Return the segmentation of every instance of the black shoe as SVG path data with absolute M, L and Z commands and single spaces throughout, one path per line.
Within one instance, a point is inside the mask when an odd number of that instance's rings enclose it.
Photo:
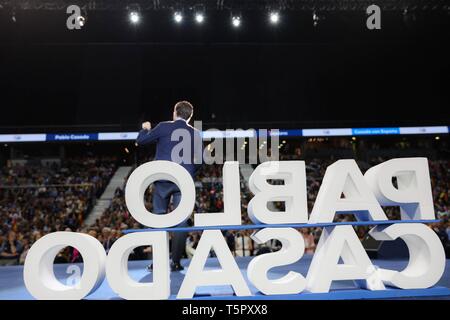
M 152 272 L 153 270 L 153 264 L 151 264 L 147 266 L 147 270 L 148 272 Z
M 179 263 L 173 263 L 172 261 L 171 266 L 171 271 L 173 272 L 180 271 L 184 270 L 184 267 Z

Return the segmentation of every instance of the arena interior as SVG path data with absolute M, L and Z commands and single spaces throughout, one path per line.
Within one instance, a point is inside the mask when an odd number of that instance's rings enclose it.
M 139 146 L 134 142 L 143 122 L 150 121 L 153 126 L 170 119 L 176 101 L 189 100 L 195 108 L 192 121 L 202 121 L 203 130 L 279 129 L 283 132 L 278 141 L 280 160 L 302 160 L 306 162 L 308 207 L 311 211 L 327 167 L 339 159 L 354 159 L 363 173 L 373 166 L 393 158 L 427 157 L 436 219 L 429 227 L 437 234 L 446 252 L 446 271 L 437 285 L 450 288 L 450 138 L 450 69 L 449 56 L 450 6 L 443 1 L 379 1 L 382 11 L 382 27 L 378 30 L 367 30 L 367 1 L 266 1 L 220 0 L 216 2 L 174 1 L 78 1 L 84 18 L 81 30 L 66 29 L 68 1 L 0 1 L 0 300 L 33 299 L 23 284 L 22 273 L 27 254 L 33 244 L 47 234 L 59 231 L 80 232 L 96 238 L 107 252 L 126 230 L 146 228 L 133 219 L 125 203 L 124 190 L 129 175 L 140 165 L 154 159 L 156 146 Z M 196 196 L 194 213 L 222 212 L 224 206 L 222 176 L 222 164 L 203 164 L 195 178 Z M 256 244 L 251 237 L 253 230 L 225 230 L 223 234 L 230 250 L 243 271 L 253 256 L 280 250 L 280 241 Z M 381 265 L 388 265 L 399 270 L 405 266 L 409 251 L 401 240 L 384 246 L 371 240 L 368 234 L 371 226 L 354 226 L 356 232 L 369 256 Z M 139 281 L 150 281 L 147 266 L 152 258 L 152 247 L 142 245 L 131 252 L 129 261 L 131 276 Z M 55 273 L 62 283 L 69 277 L 65 267 L 74 264 L 82 267 L 83 257 L 74 247 L 65 247 L 55 257 Z M 258 164 L 240 163 L 240 179 L 242 224 L 252 224 L 247 214 L 247 204 L 253 196 L 249 189 L 249 177 Z M 305 272 L 323 230 L 318 228 L 298 228 L 305 240 L 305 262 L 297 267 Z M 181 264 L 187 268 L 201 236 L 200 232 L 189 232 Z M 105 283 L 87 299 L 118 299 Z M 249 139 L 228 138 L 234 142 L 233 149 L 248 151 Z M 400 219 L 399 207 L 382 207 L 389 219 Z M 173 274 L 172 289 L 176 293 L 182 280 L 181 274 Z M 355 221 L 355 215 L 336 215 L 334 222 Z M 152 211 L 152 190 L 151 186 L 145 196 L 146 208 Z M 216 288 L 212 295 L 233 295 L 229 288 Z M 267 18 L 274 9 L 280 15 L 276 26 Z M 269 203 L 272 211 L 283 210 L 284 202 Z M 352 288 L 352 283 L 336 283 L 337 290 Z M 204 24 L 196 22 L 198 11 L 205 15 Z M 174 12 L 182 12 L 184 21 L 177 23 Z M 139 15 L 139 23 L 129 19 L 132 11 Z M 215 267 L 214 252 L 210 253 L 209 267 Z M 239 16 L 243 25 L 235 26 L 234 16 Z M 212 292 L 206 290 L 198 292 L 200 298 Z M 287 269 L 282 268 L 272 274 L 283 274 Z M 427 299 L 450 299 L 449 295 Z

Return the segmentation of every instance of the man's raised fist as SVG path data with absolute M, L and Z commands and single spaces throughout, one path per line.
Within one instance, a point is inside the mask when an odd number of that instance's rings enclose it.
M 151 129 L 151 125 L 150 122 L 147 121 L 147 122 L 142 123 L 142 129 L 149 130 Z

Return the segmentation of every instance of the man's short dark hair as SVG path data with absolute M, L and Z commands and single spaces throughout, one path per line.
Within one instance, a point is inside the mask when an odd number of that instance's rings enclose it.
M 176 103 L 175 108 L 174 107 L 177 116 L 185 120 L 187 120 L 192 116 L 193 112 L 193 107 L 191 103 L 187 101 L 181 101 Z

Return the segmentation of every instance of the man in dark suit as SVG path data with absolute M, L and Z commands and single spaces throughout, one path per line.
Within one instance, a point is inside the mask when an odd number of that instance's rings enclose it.
M 182 166 L 194 177 L 198 169 L 202 162 L 202 141 L 200 132 L 188 124 L 193 114 L 193 107 L 188 101 L 181 101 L 175 104 L 173 115 L 173 121 L 160 122 L 153 130 L 149 121 L 144 123 L 136 141 L 138 145 L 143 145 L 151 143 L 156 143 L 156 151 L 155 160 L 164 160 L 176 162 Z M 171 197 L 175 209 L 181 201 L 181 193 L 177 185 L 169 181 L 154 181 L 153 202 L 153 213 L 158 214 L 164 214 L 167 213 Z M 183 232 L 175 232 L 173 237 L 171 246 L 172 256 L 171 271 L 177 271 L 183 270 L 180 260 L 185 250 L 187 233 Z M 180 140 L 182 140 L 183 145 L 190 145 L 190 153 L 182 154 L 185 150 L 179 148 Z M 151 271 L 152 264 L 148 267 Z M 184 139 L 189 139 L 189 141 L 184 141 Z M 184 224 L 179 226 L 186 226 L 185 222 Z

